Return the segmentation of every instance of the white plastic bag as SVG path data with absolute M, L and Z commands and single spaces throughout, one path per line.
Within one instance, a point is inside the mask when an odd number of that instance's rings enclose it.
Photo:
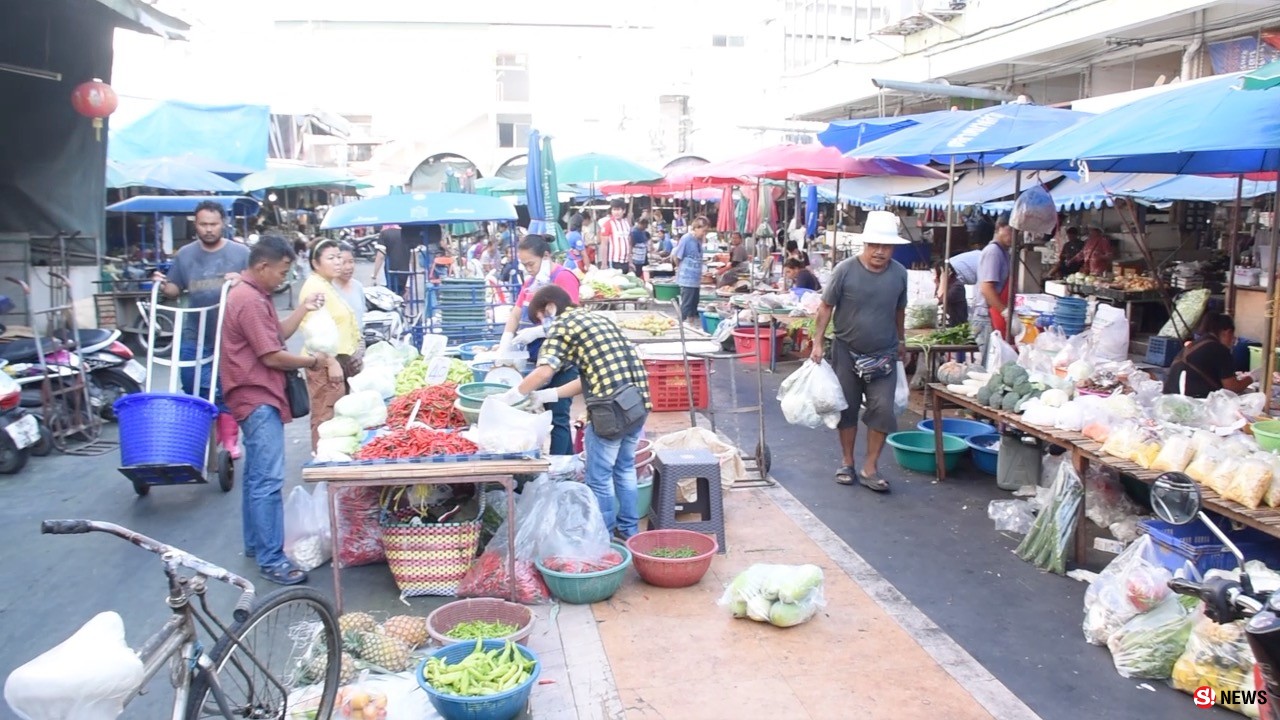
M 133 696 L 143 680 L 144 671 L 142 662 L 126 642 L 123 620 L 116 612 L 104 612 L 94 617 L 66 640 L 13 671 L 4 684 L 4 698 L 22 720 L 62 720 L 66 718 L 81 720 L 115 720 L 123 711 L 124 703 Z M 92 670 L 93 685 L 87 689 L 84 685 L 86 672 Z
M 1053 232 L 1058 222 L 1057 211 L 1052 196 L 1042 185 L 1036 185 L 1023 192 L 1017 199 L 1010 216 L 1009 223 L 1014 229 L 1039 235 L 1045 235 Z
M 331 559 L 331 536 L 327 500 L 327 484 L 318 482 L 312 494 L 300 485 L 293 488 L 285 502 L 284 513 L 284 550 L 287 557 L 301 570 L 308 573 Z
M 354 392 L 337 400 L 334 406 L 335 416 L 347 417 L 356 421 L 364 428 L 373 428 L 383 425 L 387 418 L 387 410 L 381 393 L 372 389 L 359 392 Z
M 1129 320 L 1124 310 L 1104 303 L 1099 303 L 1096 308 L 1091 328 L 1094 345 L 1094 358 L 1103 360 L 1125 361 L 1128 357 L 1130 327 Z
M 552 421 L 551 412 L 530 413 L 518 410 L 493 397 L 488 397 L 483 402 L 475 431 L 475 440 L 482 450 L 494 453 L 518 453 L 542 449 L 549 440 Z
M 1004 339 L 1001 332 L 997 330 L 993 330 L 989 338 L 985 358 L 986 371 L 990 373 L 998 372 L 1005 364 L 1018 361 L 1018 354 Z
M 894 402 L 894 411 L 896 416 L 901 416 L 908 408 L 910 396 L 910 390 L 903 362 L 898 361 L 896 365 L 896 375 L 897 379 Z
M 384 399 L 389 399 L 395 396 L 395 378 L 398 369 L 394 372 L 390 372 L 388 367 L 380 365 L 371 367 L 366 364 L 363 371 L 347 379 L 351 394 L 366 391 L 375 391 Z
M 730 610 L 735 618 L 746 617 L 759 622 L 767 622 L 778 627 L 791 627 L 810 620 L 825 603 L 823 570 L 815 565 L 782 565 L 754 564 L 737 576 L 726 589 L 718 604 Z
M 815 429 L 824 424 L 833 429 L 838 422 L 840 413 L 847 408 L 848 404 L 838 378 L 831 367 L 825 360 L 818 365 L 807 359 L 802 366 L 782 383 L 777 396 L 787 422 Z
M 340 334 L 335 321 L 329 313 L 322 310 L 308 313 L 302 324 L 302 329 L 305 349 L 314 353 L 337 354 L 340 341 Z

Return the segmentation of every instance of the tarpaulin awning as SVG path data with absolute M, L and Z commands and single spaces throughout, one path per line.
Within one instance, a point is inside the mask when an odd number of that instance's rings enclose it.
M 869 210 L 882 210 L 887 207 L 886 198 L 891 195 L 911 195 L 946 186 L 946 180 L 906 177 L 862 177 L 842 180 L 839 184 L 839 195 L 841 200 Z M 818 186 L 819 198 L 822 202 L 832 203 L 836 201 L 836 182 L 826 182 Z
M 992 168 L 982 170 L 974 170 L 967 173 L 956 182 L 954 193 L 954 206 L 958 209 L 963 210 L 1011 196 L 1015 193 L 1016 173 Z M 948 204 L 949 192 L 944 190 L 936 195 L 925 197 L 893 195 L 886 198 L 889 204 L 917 208 L 945 209 Z M 1060 177 L 1061 172 L 1040 172 L 1038 179 L 1023 178 L 1022 188 L 1026 189 L 1036 182 L 1049 182 Z
M 919 164 L 930 162 L 942 163 L 974 161 L 987 165 L 1010 153 L 1030 145 L 1072 126 L 1090 116 L 1062 109 L 1021 103 L 1012 103 L 973 110 L 934 113 L 924 121 L 860 147 L 848 155 L 860 157 L 888 157 Z
M 461 222 L 495 220 L 516 220 L 517 216 L 513 205 L 502 198 L 462 193 L 431 192 L 427 193 L 398 193 L 338 205 L 330 209 L 321 224 L 321 229 L 331 229 L 392 224 L 447 224 Z
M 1238 180 L 1234 178 L 1224 178 L 1187 175 L 1178 176 L 1162 176 L 1158 182 L 1148 185 L 1135 192 L 1125 193 L 1136 199 L 1151 202 L 1165 202 L 1177 200 L 1216 202 L 1234 201 L 1237 195 Z M 1276 183 L 1244 180 L 1241 196 L 1245 199 L 1249 199 L 1274 193 L 1276 188 Z
M 825 146 L 835 147 L 842 152 L 847 153 L 857 148 L 886 136 L 928 120 L 932 116 L 944 111 L 892 117 L 864 118 L 832 121 L 826 129 L 817 134 L 818 141 Z
M 278 166 L 255 172 L 240 179 L 239 184 L 247 193 L 270 188 L 279 189 L 326 186 L 363 186 L 348 173 L 336 169 L 304 166 Z
M 260 105 L 238 105 L 212 106 L 166 100 L 150 112 L 124 127 L 110 127 L 108 139 L 108 158 L 121 162 L 183 156 L 191 154 L 244 167 L 252 171 L 265 170 L 270 129 L 269 107 Z

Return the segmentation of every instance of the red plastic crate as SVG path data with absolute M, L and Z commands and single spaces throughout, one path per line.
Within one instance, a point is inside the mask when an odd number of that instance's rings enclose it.
M 689 396 L 684 372 L 683 361 L 669 360 L 645 360 L 644 364 L 648 377 L 652 405 L 654 412 L 689 411 Z M 709 361 L 703 359 L 689 360 L 695 410 L 706 409 L 709 405 Z

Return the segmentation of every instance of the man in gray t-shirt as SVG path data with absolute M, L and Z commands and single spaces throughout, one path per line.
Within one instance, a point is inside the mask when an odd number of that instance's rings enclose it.
M 835 474 L 839 484 L 853 484 L 854 480 L 873 491 L 886 492 L 890 486 L 878 475 L 877 462 L 888 434 L 897 431 L 897 413 L 895 409 L 896 369 L 904 349 L 908 278 L 907 270 L 891 257 L 894 247 L 910 242 L 899 236 L 900 226 L 897 216 L 887 211 L 872 211 L 861 235 L 862 253 L 837 265 L 823 293 L 817 316 L 811 361 L 818 363 L 824 359 L 823 340 L 828 324 L 834 319 L 834 336 L 830 361 L 849 403 L 837 424 L 844 463 Z M 859 414 L 868 431 L 867 452 L 862 468 L 854 470 L 854 453 Z
M 176 253 L 167 276 L 156 272 L 155 280 L 163 283 L 161 289 L 166 298 L 175 299 L 185 294 L 187 308 L 211 307 L 219 304 L 223 283 L 238 282 L 242 271 L 248 267 L 249 248 L 226 238 L 223 233 L 225 222 L 225 209 L 218 203 L 207 201 L 197 205 L 195 216 L 197 241 L 184 246 Z M 179 342 L 180 360 L 209 359 L 201 368 L 199 388 L 195 387 L 195 367 L 180 368 L 180 376 L 184 392 L 207 398 L 211 384 L 213 348 L 217 330 L 218 311 L 207 313 L 204 337 L 199 337 L 199 319 L 193 315 L 185 316 L 182 336 L 174 341 Z M 235 459 L 241 455 L 238 446 L 238 425 L 222 405 L 220 393 L 215 393 L 215 399 L 222 411 L 218 419 L 218 439 Z

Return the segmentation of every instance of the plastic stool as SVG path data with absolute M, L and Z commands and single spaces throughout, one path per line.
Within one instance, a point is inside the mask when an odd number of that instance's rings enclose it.
M 719 462 L 710 451 L 703 449 L 685 449 L 681 450 L 662 450 L 657 452 L 654 464 L 654 491 L 649 520 L 651 529 L 684 529 L 716 535 L 720 554 L 727 553 Z M 696 483 L 696 500 L 685 503 L 678 502 L 678 482 L 687 479 L 694 479 Z M 678 521 L 675 516 L 687 513 L 698 513 L 702 519 L 691 521 Z

